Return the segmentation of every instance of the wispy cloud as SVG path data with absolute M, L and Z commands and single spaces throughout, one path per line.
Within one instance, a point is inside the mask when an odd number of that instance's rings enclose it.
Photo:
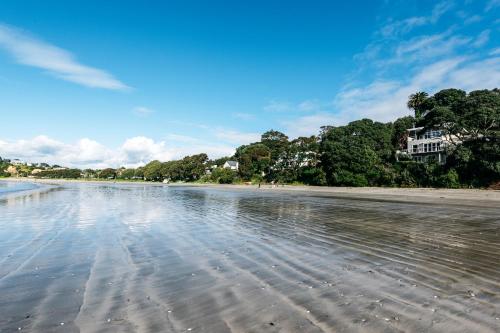
M 336 96 L 335 105 L 337 121 L 344 123 L 351 120 L 365 117 L 381 121 L 392 121 L 397 118 L 411 113 L 405 106 L 409 95 L 418 91 L 425 91 L 432 93 L 444 88 L 455 87 L 469 91 L 476 89 L 490 89 L 500 86 L 500 57 L 473 61 L 465 57 L 456 57 L 432 63 L 420 69 L 409 81 L 403 80 L 398 80 L 387 82 L 373 82 L 368 85 L 343 91 Z
M 478 15 L 471 15 L 473 16 L 468 16 L 464 17 L 464 24 L 467 24 L 465 25 L 476 23 L 481 21 L 482 19 L 482 17 Z
M 489 55 L 491 56 L 495 56 L 500 55 L 500 47 L 496 48 L 490 51 Z
M 172 133 L 167 135 L 167 140 L 172 141 L 183 143 L 192 144 L 194 144 L 202 142 L 200 139 L 194 137 L 178 134 Z
M 283 126 L 285 127 L 285 131 L 290 138 L 294 138 L 302 136 L 309 136 L 318 134 L 320 130 L 321 126 L 332 125 L 338 125 L 345 122 L 336 115 L 330 113 L 322 112 L 323 113 L 318 113 L 299 117 L 291 120 L 287 120 L 282 122 Z
M 489 40 L 491 31 L 488 29 L 483 31 L 482 31 L 476 39 L 472 44 L 472 46 L 477 47 L 481 47 L 485 45 Z
M 139 116 L 147 116 L 155 112 L 154 111 L 154 110 L 148 108 L 143 106 L 138 106 L 133 109 L 133 113 Z
M 219 139 L 231 144 L 236 145 L 247 144 L 261 140 L 260 139 L 260 134 L 258 133 L 238 132 L 240 131 L 221 129 L 216 129 L 214 132 L 214 136 Z
M 308 99 L 300 102 L 294 102 L 271 100 L 268 104 L 263 107 L 264 110 L 270 112 L 288 112 L 286 113 L 295 112 L 318 112 L 325 108 L 326 104 L 322 103 L 317 99 Z
M 291 108 L 291 106 L 289 102 L 273 100 L 271 100 L 268 104 L 263 107 L 264 111 L 271 112 L 285 112 L 290 110 Z
M 298 110 L 308 112 L 316 111 L 320 109 L 321 107 L 320 102 L 317 100 L 305 100 L 297 105 Z
M 452 36 L 450 31 L 438 34 L 430 35 L 417 36 L 406 41 L 401 41 L 399 45 L 396 48 L 395 55 L 382 61 L 381 64 L 388 65 L 396 63 L 403 63 L 407 65 L 413 62 L 417 62 L 422 63 L 444 55 L 448 55 L 457 49 L 468 44 L 472 41 L 472 38 L 463 36 Z
M 500 84 L 499 58 L 496 49 L 488 51 L 485 47 L 494 40 L 492 35 L 499 32 L 487 28 L 478 34 L 474 28 L 466 25 L 481 20 L 487 26 L 491 18 L 470 14 L 466 15 L 464 11 L 457 12 L 457 23 L 447 25 L 446 31 L 429 33 L 444 25 L 437 24 L 441 17 L 458 5 L 451 1 L 443 1 L 436 5 L 428 15 L 407 18 L 384 25 L 365 48 L 364 52 L 355 56 L 354 60 L 360 64 L 361 70 L 356 71 L 335 98 L 334 103 L 335 114 L 339 122 L 367 117 L 377 120 L 390 121 L 409 113 L 406 104 L 408 96 L 414 92 L 422 90 L 432 93 L 445 88 L 454 87 L 468 90 L 494 88 Z M 415 28 L 425 25 L 432 25 L 419 30 Z M 472 18 L 464 23 L 466 17 Z
M 42 69 L 54 76 L 61 79 L 89 87 L 116 90 L 126 90 L 130 88 L 109 73 L 103 70 L 84 65 L 78 62 L 70 52 L 36 38 L 21 30 L 4 24 L 0 24 L 0 47 L 5 49 L 18 63 Z
M 489 11 L 495 8 L 500 6 L 500 0 L 491 0 L 486 4 L 485 11 Z
M 453 7 L 454 3 L 453 1 L 441 1 L 440 3 L 436 4 L 432 10 L 431 14 L 427 16 L 416 16 L 394 21 L 390 21 L 380 29 L 379 34 L 385 38 L 394 37 L 407 33 L 414 29 L 414 28 L 428 24 L 435 24 L 441 17 L 444 14 Z

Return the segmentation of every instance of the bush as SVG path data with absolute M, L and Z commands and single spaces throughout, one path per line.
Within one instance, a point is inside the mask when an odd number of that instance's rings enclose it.
M 451 188 L 460 188 L 460 185 L 459 176 L 456 170 L 452 169 L 446 173 L 438 177 L 436 184 L 438 187 Z
M 42 171 L 36 175 L 37 177 L 42 178 L 59 178 L 76 179 L 81 177 L 81 170 L 77 169 L 63 169 L 61 170 L 46 170 Z
M 337 173 L 335 177 L 336 181 L 336 185 L 345 186 L 360 187 L 364 187 L 369 185 L 369 183 L 364 174 L 355 174 L 349 171 L 343 170 L 341 170 L 341 171 Z
M 299 177 L 299 181 L 305 184 L 310 185 L 316 185 L 320 186 L 322 185 L 326 185 L 326 176 L 324 171 L 320 168 L 306 168 L 302 170 L 301 171 Z
M 221 184 L 229 184 L 233 183 L 236 177 L 236 173 L 233 171 L 229 169 L 221 168 L 217 168 L 212 171 L 211 177 L 213 181 L 218 183 Z

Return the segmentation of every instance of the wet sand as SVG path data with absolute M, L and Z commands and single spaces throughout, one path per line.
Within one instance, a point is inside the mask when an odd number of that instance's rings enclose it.
M 394 200 L 389 197 L 346 196 L 297 191 L 243 190 L 233 187 L 183 187 L 101 183 L 66 183 L 16 195 L 0 196 L 0 332 L 24 331 L 33 332 L 454 332 L 500 332 L 500 206 L 490 199 L 466 200 L 469 205 L 458 205 L 456 200 Z

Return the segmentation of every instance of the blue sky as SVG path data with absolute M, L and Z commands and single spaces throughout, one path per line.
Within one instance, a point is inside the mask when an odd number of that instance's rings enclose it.
M 431 93 L 443 88 L 456 87 L 468 90 L 500 87 L 500 0 L 470 1 L 465 0 L 425 1 L 250 1 L 168 1 L 6 1 L 0 3 L 0 108 L 2 123 L 0 134 L 0 156 L 73 165 L 98 167 L 142 164 L 152 159 L 167 160 L 205 151 L 212 157 L 232 154 L 235 147 L 257 140 L 261 133 L 271 128 L 281 130 L 291 137 L 316 134 L 322 125 L 339 125 L 364 117 L 387 122 L 410 113 L 404 106 L 408 95 L 421 89 Z

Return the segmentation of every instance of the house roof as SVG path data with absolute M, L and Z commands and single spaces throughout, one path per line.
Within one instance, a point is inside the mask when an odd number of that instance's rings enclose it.
M 237 166 L 238 162 L 236 161 L 226 161 L 226 163 L 230 166 Z

